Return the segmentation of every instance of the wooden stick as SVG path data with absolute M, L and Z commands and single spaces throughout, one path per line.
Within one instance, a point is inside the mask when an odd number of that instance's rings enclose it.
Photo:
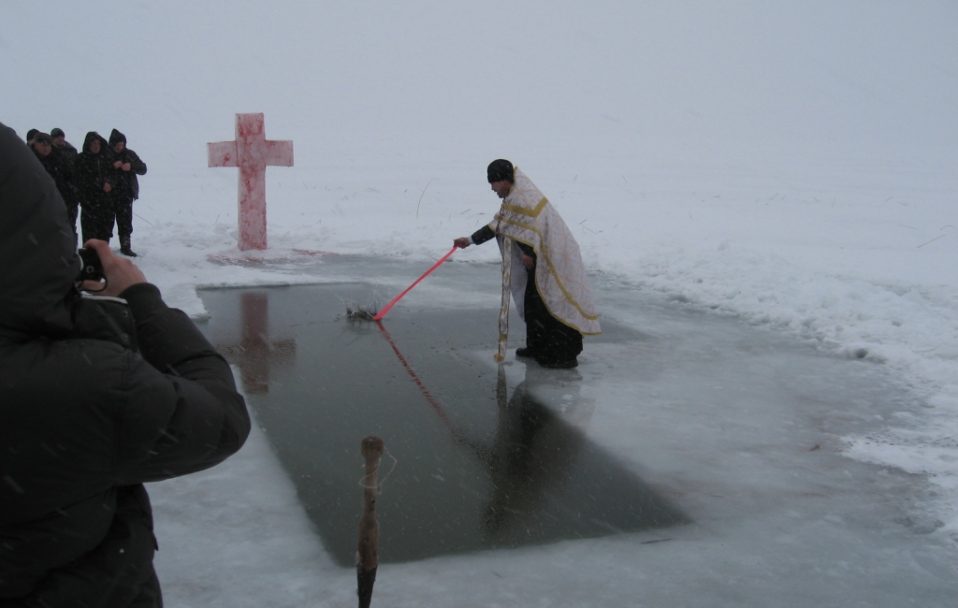
M 363 509 L 359 524 L 357 552 L 357 590 L 360 608 L 369 608 L 378 565 L 378 552 L 379 528 L 375 508 L 378 491 L 378 470 L 384 450 L 384 440 L 375 436 L 366 436 L 361 443 L 361 450 L 364 461 L 363 494 Z

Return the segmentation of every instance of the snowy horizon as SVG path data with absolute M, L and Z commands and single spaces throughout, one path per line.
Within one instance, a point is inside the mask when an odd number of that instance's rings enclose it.
M 163 4 L 11 2 L 5 9 L 7 29 L 0 34 L 0 63 L 10 88 L 0 119 L 19 133 L 60 127 L 78 148 L 86 131 L 119 129 L 148 166 L 134 210 L 136 262 L 169 302 L 199 320 L 208 317 L 197 287 L 300 284 L 324 280 L 294 272 L 312 252 L 355 254 L 429 264 L 489 219 L 499 203 L 485 181 L 486 163 L 504 156 L 522 168 L 553 203 L 577 239 L 592 276 L 683 306 L 737 319 L 841 356 L 879 366 L 922 405 L 884 418 L 874 433 L 842 436 L 842 456 L 919 476 L 930 490 L 912 509 L 935 540 L 958 547 L 958 176 L 958 55 L 954 48 L 958 6 L 949 2 L 625 2 L 444 3 L 416 0 L 396 5 L 227 2 L 190 3 L 180 0 Z M 264 112 L 267 139 L 294 141 L 294 167 L 267 169 L 269 248 L 261 253 L 237 251 L 237 170 L 207 167 L 206 143 L 233 139 L 236 113 Z M 601 316 L 641 328 L 642 311 L 618 309 L 595 293 Z M 455 252 L 454 263 L 493 263 L 499 255 L 494 245 Z M 381 277 L 385 291 L 403 289 L 414 277 Z M 183 529 L 159 544 L 173 545 L 192 534 Z M 39 45 L 36 31 L 56 32 Z

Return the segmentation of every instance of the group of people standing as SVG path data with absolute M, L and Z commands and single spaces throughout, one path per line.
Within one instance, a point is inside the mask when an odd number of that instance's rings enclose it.
M 115 224 L 122 254 L 132 257 L 137 255 L 131 248 L 131 237 L 133 230 L 133 201 L 139 197 L 138 176 L 147 173 L 147 166 L 134 151 L 128 148 L 126 136 L 116 129 L 112 130 L 108 141 L 94 131 L 87 132 L 81 152 L 68 142 L 62 129 L 54 127 L 49 134 L 32 129 L 26 134 L 26 141 L 40 162 L 53 179 L 65 203 L 70 224 L 76 234 L 76 223 L 79 215 L 82 236 L 81 243 L 93 238 L 110 242 Z

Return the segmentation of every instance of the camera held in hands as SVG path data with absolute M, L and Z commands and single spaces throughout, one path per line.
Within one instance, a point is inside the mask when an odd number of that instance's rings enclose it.
M 77 250 L 81 260 L 81 268 L 77 281 L 100 281 L 104 279 L 103 269 L 102 264 L 95 250 L 84 248 Z

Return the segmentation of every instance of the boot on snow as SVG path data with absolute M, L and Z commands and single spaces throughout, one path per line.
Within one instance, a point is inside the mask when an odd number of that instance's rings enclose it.
M 137 253 L 134 252 L 131 248 L 131 241 L 128 237 L 126 238 L 121 238 L 121 247 L 120 252 L 125 255 L 129 257 L 137 257 Z

